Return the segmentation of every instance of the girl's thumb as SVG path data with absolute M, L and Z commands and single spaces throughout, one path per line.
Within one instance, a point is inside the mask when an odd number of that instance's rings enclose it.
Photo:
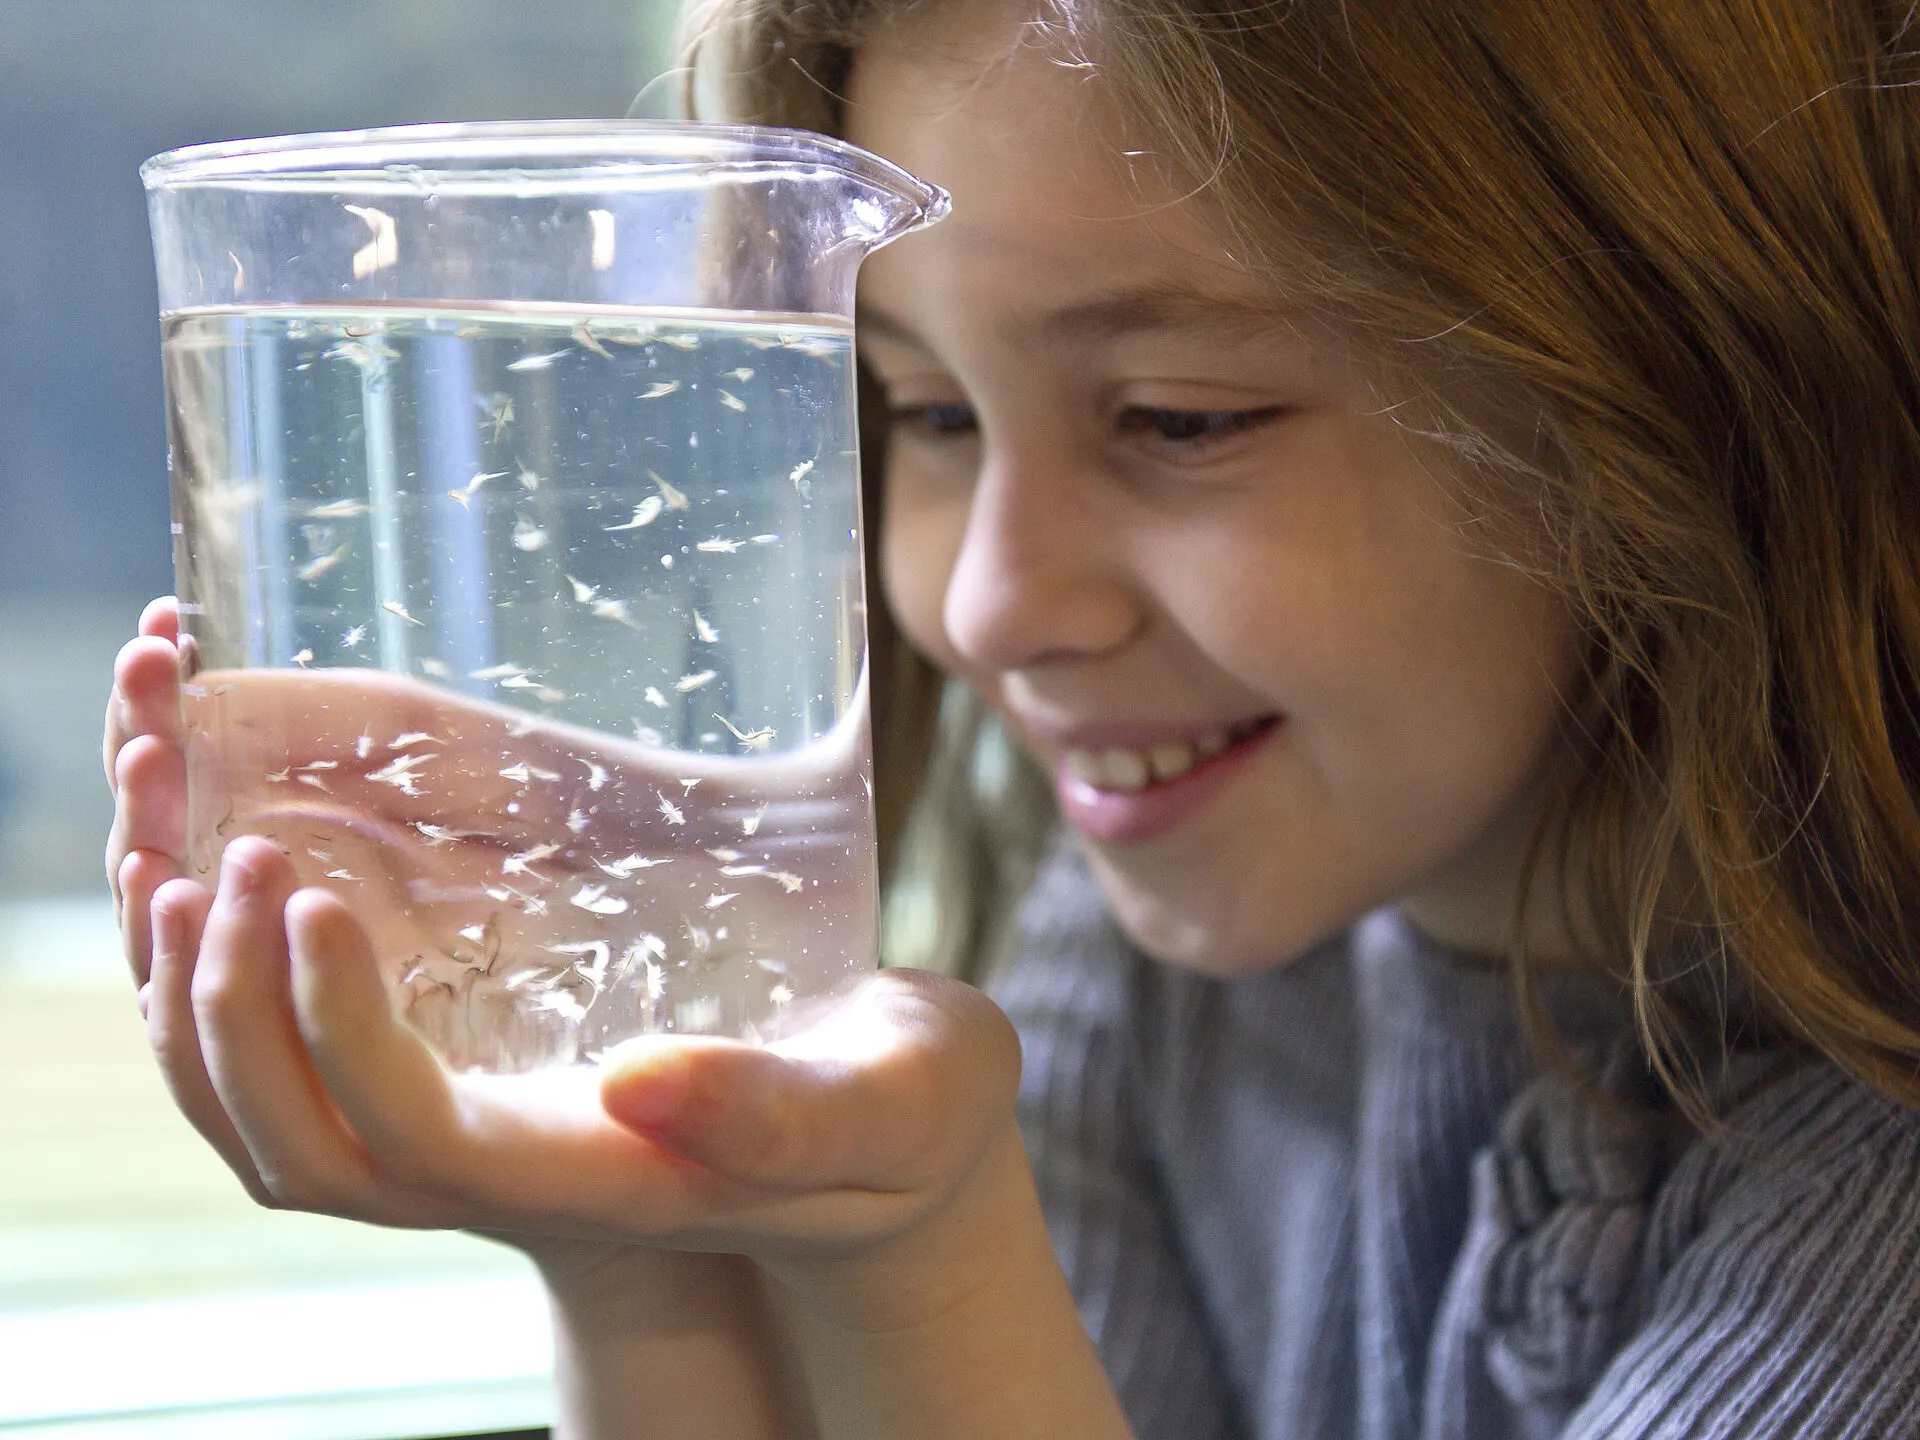
M 959 1179 L 1011 1116 L 1019 1075 L 1018 1045 L 1008 1020 L 984 995 L 971 987 L 922 972 L 883 971 L 807 1031 L 763 1049 L 731 1040 L 653 1035 L 629 1041 L 607 1055 L 600 1090 L 608 1116 L 676 1154 L 736 1181 L 794 1191 L 847 1187 L 906 1191 Z

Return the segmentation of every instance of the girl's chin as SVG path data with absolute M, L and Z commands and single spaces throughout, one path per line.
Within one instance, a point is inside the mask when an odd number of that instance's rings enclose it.
M 1215 978 L 1233 980 L 1286 966 L 1350 924 L 1353 917 L 1248 911 L 1246 897 L 1264 887 L 1256 877 L 1234 877 L 1223 867 L 1207 867 L 1211 873 L 1183 875 L 1172 866 L 1155 867 L 1151 874 L 1137 874 L 1096 845 L 1083 842 L 1089 864 L 1115 922 L 1132 945 L 1159 963 Z

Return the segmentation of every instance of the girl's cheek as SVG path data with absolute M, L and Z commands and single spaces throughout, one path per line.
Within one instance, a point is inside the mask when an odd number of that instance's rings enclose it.
M 941 668 L 952 671 L 961 666 L 946 637 L 942 617 L 945 596 L 965 519 L 963 511 L 956 524 L 949 516 L 944 521 L 937 508 L 920 503 L 908 487 L 889 485 L 880 548 L 882 593 L 896 624 L 916 649 Z

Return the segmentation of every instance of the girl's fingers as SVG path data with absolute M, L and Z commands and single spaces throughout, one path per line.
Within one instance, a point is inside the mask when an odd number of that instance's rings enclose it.
M 124 645 L 115 660 L 114 687 L 107 710 L 103 747 L 103 762 L 110 783 L 115 778 L 115 758 L 121 746 L 138 735 L 154 735 L 178 749 L 183 740 L 178 651 L 170 641 L 160 636 L 143 636 Z
M 368 936 L 336 894 L 310 888 L 294 895 L 285 907 L 295 1019 L 318 1074 L 347 1119 L 375 1154 L 394 1156 L 402 1173 L 389 1178 L 432 1181 L 443 1167 L 445 1156 L 436 1154 L 462 1127 L 449 1077 L 422 1041 L 394 1016 Z M 440 1137 L 438 1146 L 419 1143 L 428 1136 Z
M 134 927 L 143 924 L 143 916 L 127 913 L 123 891 L 124 867 L 129 856 L 146 850 L 168 860 L 179 874 L 185 851 L 186 786 L 185 760 L 181 752 L 153 736 L 140 736 L 123 745 L 116 758 L 114 774 L 116 806 L 105 855 L 106 871 L 118 918 L 125 929 L 130 960 L 137 954 Z
M 1018 1043 L 1004 1015 L 976 989 L 921 972 L 893 971 L 877 976 L 812 1030 L 769 1050 L 723 1041 L 652 1036 L 631 1042 L 607 1057 L 601 1095 L 609 1116 L 671 1150 L 738 1183 L 795 1190 L 842 1188 L 904 1192 L 939 1186 L 945 1177 L 963 1174 L 1012 1112 L 1019 1071 Z
M 138 634 L 142 636 L 153 636 L 164 640 L 170 644 L 177 644 L 179 631 L 178 625 L 179 611 L 177 599 L 172 596 L 163 596 L 149 602 L 143 610 L 138 623 Z
M 404 1225 L 406 1218 L 386 1215 L 381 1190 L 352 1136 L 326 1098 L 294 1024 L 289 995 L 284 909 L 297 884 L 291 865 L 269 842 L 244 836 L 228 846 L 192 984 L 192 1009 L 211 1084 L 275 1203 L 295 1208 Z
M 478 1213 L 494 1228 L 561 1228 L 629 1237 L 650 1227 L 665 1229 L 698 1209 L 688 1197 L 687 1168 L 608 1120 L 596 1102 L 591 1072 L 562 1070 L 540 1075 L 450 1077 L 421 1040 L 394 1015 L 365 934 L 337 895 L 308 889 L 293 897 L 287 912 L 293 991 L 301 1033 L 330 1095 L 383 1178 L 410 1193 L 438 1195 L 469 1218 L 445 1222 L 471 1225 Z
M 122 904 L 121 926 L 125 955 L 137 987 L 147 985 L 151 978 L 154 943 L 152 908 L 155 896 L 162 886 L 179 877 L 179 868 L 172 858 L 151 850 L 133 850 L 119 863 L 117 874 L 117 892 Z M 198 950 L 198 923 L 196 919 L 191 945 Z M 193 886 L 195 893 L 205 893 L 199 886 Z
M 143 734 L 128 741 L 119 752 L 115 766 L 116 810 L 111 842 L 122 855 L 138 850 L 152 850 L 182 862 L 186 848 L 187 773 L 185 757 L 179 748 L 156 736 Z
M 202 1054 L 191 1001 L 191 986 L 212 896 L 201 886 L 185 880 L 170 880 L 155 891 L 151 900 L 152 967 L 150 975 L 143 980 L 148 1037 L 173 1100 L 194 1128 L 209 1142 L 258 1204 L 275 1204 L 210 1082 Z

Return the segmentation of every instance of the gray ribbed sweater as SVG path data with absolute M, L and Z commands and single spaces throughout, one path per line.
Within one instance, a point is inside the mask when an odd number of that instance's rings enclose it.
M 1920 1437 L 1920 1119 L 1823 1064 L 1776 1056 L 1745 1061 L 1725 1112 L 1738 1144 L 1707 1144 L 1665 1120 L 1614 1001 L 1563 979 L 1546 999 L 1557 1028 L 1612 1093 L 1644 1105 L 1606 1107 L 1531 1064 L 1504 978 L 1441 953 L 1384 913 L 1292 965 L 1252 979 L 1216 982 L 1144 960 L 1115 934 L 1079 861 L 1061 854 L 1043 872 L 1024 911 L 1017 959 L 992 988 L 1023 1036 L 1022 1120 L 1062 1265 L 1141 1440 L 1758 1440 Z

